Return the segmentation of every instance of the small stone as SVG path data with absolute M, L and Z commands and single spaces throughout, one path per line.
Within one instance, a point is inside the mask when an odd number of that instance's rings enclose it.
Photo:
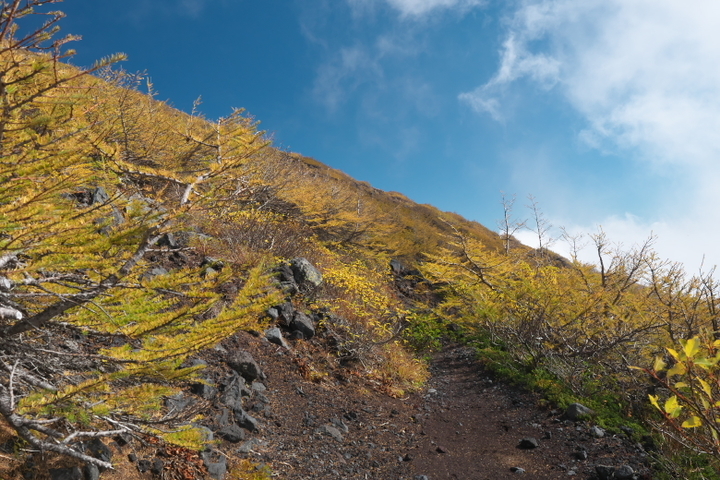
M 338 429 L 330 425 L 323 425 L 316 430 L 316 433 L 329 435 L 330 436 L 339 442 L 343 442 L 343 437 Z
M 237 452 L 242 454 L 246 454 L 251 452 L 256 443 L 256 439 L 250 439 L 242 444 L 237 450 Z
M 574 457 L 578 460 L 586 460 L 588 457 L 587 451 L 583 450 L 581 450 L 579 451 L 574 453 Z
M 64 468 L 50 469 L 49 472 L 51 480 L 82 480 L 83 476 L 81 470 L 77 467 L 73 467 L 71 468 Z
M 599 480 L 610 480 L 614 477 L 615 469 L 614 467 L 605 465 L 596 465 L 595 469 L 598 476 Z
M 518 448 L 523 449 L 532 449 L 540 447 L 539 446 L 539 442 L 534 438 L 532 437 L 528 437 L 521 440 L 518 445 Z
M 595 413 L 592 410 L 579 403 L 573 403 L 568 406 L 564 415 L 565 418 L 572 421 L 577 421 L 591 416 Z
M 157 475 L 161 475 L 163 471 L 164 467 L 164 464 L 162 460 L 158 458 L 155 458 L 152 463 L 151 469 L 150 469 L 153 474 Z
M 219 437 L 229 442 L 233 443 L 237 443 L 245 439 L 245 432 L 242 428 L 237 425 L 229 425 L 224 427 L 216 432 Z
M 448 453 L 448 450 L 442 446 L 437 446 L 436 451 L 439 453 L 444 454 Z
M 249 382 L 251 382 L 257 379 L 263 380 L 266 378 L 257 362 L 255 360 L 250 353 L 243 350 L 239 350 L 226 361 L 229 367 L 236 371 L 241 376 Z
M 635 471 L 628 465 L 623 465 L 615 470 L 614 474 L 616 479 L 624 480 L 633 479 Z
M 285 340 L 279 328 L 277 327 L 273 327 L 265 331 L 264 336 L 269 342 L 277 345 L 287 349 L 290 347 Z
M 526 473 L 525 469 L 524 469 L 520 467 L 512 467 L 510 468 L 511 472 L 518 474 L 522 474 Z
M 418 475 L 414 477 L 414 480 L 429 480 L 429 478 L 425 475 Z
M 84 470 L 85 476 L 85 480 L 99 480 L 100 473 L 99 466 L 89 463 L 85 465 Z
M 253 432 L 258 430 L 258 420 L 248 414 L 243 410 L 234 409 L 234 412 L 237 425 L 250 431 Z
M 349 432 L 349 428 L 343 421 L 336 417 L 335 417 L 331 419 L 331 423 L 339 430 L 343 433 L 347 434 Z
M 315 333 L 315 327 L 312 319 L 307 315 L 300 311 L 296 311 L 291 322 L 290 327 L 292 329 L 303 334 L 303 338 L 308 340 L 314 337 Z
M 150 470 L 152 466 L 151 462 L 147 459 L 143 459 L 139 461 L 137 466 L 138 470 L 140 473 L 144 473 Z
M 210 450 L 202 453 L 201 456 L 210 476 L 216 480 L 222 480 L 227 472 L 227 457 L 216 451 Z
M 110 462 L 112 458 L 112 453 L 109 447 L 108 447 L 98 438 L 93 438 L 84 444 L 84 448 L 86 453 L 95 458 L 105 462 Z
M 594 426 L 590 428 L 590 433 L 593 437 L 598 438 L 603 438 L 605 434 L 605 433 L 604 429 L 603 429 L 598 426 Z
M 131 435 L 127 433 L 120 433 L 120 434 L 114 437 L 113 438 L 114 441 L 121 447 L 125 446 L 131 443 L 132 439 Z

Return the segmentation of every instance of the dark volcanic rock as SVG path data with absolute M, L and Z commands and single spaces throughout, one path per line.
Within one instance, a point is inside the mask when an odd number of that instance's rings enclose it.
M 94 458 L 98 459 L 105 462 L 110 462 L 112 458 L 112 453 L 109 447 L 104 444 L 99 438 L 93 438 L 84 444 L 84 449 L 86 453 Z
M 236 425 L 229 425 L 222 428 L 215 433 L 221 438 L 232 443 L 237 443 L 245 439 L 245 432 L 240 426 Z
M 610 480 L 614 477 L 615 469 L 614 467 L 605 465 L 596 465 L 595 469 L 599 479 L 602 480 Z
M 165 401 L 166 408 L 172 412 L 176 413 L 181 411 L 195 403 L 196 400 L 181 393 L 179 393 L 167 398 Z
M 153 459 L 152 464 L 150 469 L 151 473 L 152 473 L 159 476 L 163 473 L 164 466 L 164 462 L 160 459 L 157 458 Z
M 290 326 L 290 328 L 303 334 L 303 338 L 307 339 L 311 339 L 315 334 L 315 327 L 313 322 L 311 318 L 305 314 L 299 311 L 296 311 Z
M 227 361 L 228 366 L 234 370 L 249 382 L 258 379 L 263 380 L 266 378 L 260 367 L 251 354 L 243 350 L 239 350 L 232 355 Z
M 100 472 L 99 467 L 93 464 L 86 464 L 84 468 L 85 480 L 99 480 Z
M 212 385 L 210 379 L 205 378 L 203 382 L 195 383 L 191 385 L 191 392 L 205 399 L 210 400 L 216 396 L 218 392 L 217 388 Z
M 226 456 L 214 450 L 202 452 L 201 456 L 210 476 L 216 480 L 222 480 L 227 472 L 227 461 Z
M 526 437 L 528 438 L 524 438 L 518 443 L 518 448 L 523 449 L 532 449 L 537 448 L 539 447 L 539 443 L 535 438 L 531 437 Z
M 233 375 L 229 380 L 225 382 L 223 393 L 220 400 L 222 404 L 231 409 L 242 409 L 242 398 L 251 396 L 252 392 L 246 385 L 244 379 L 234 372 Z
M 51 480 L 83 480 L 83 476 L 81 471 L 79 467 L 73 467 L 71 468 L 64 468 L 50 469 L 49 472 Z
M 289 346 L 282 335 L 281 331 L 278 327 L 274 327 L 265 331 L 265 338 L 271 343 L 281 346 L 285 348 L 289 348 Z
M 576 421 L 584 419 L 593 415 L 595 413 L 590 409 L 579 403 L 574 403 L 569 405 L 564 415 L 565 418 L 572 421 Z
M 241 409 L 239 410 L 235 409 L 234 412 L 237 425 L 250 431 L 253 432 L 258 430 L 258 420 L 248 414 L 248 413 Z
M 152 464 L 149 460 L 145 459 L 143 459 L 139 461 L 137 466 L 138 470 L 140 473 L 144 473 L 148 471 L 152 468 Z

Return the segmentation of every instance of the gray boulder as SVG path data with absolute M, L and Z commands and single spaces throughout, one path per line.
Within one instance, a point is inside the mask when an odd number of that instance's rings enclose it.
M 523 449 L 532 449 L 540 447 L 539 446 L 539 442 L 534 438 L 532 437 L 528 437 L 521 440 L 518 445 L 518 448 Z
M 99 467 L 93 464 L 88 463 L 84 466 L 83 470 L 85 474 L 85 480 L 99 480 L 100 472 Z
M 635 473 L 633 469 L 628 465 L 623 465 L 615 470 L 614 475 L 616 479 L 629 480 L 635 478 Z
M 290 266 L 292 270 L 294 279 L 299 286 L 304 287 L 318 287 L 322 282 L 322 273 L 310 263 L 307 259 L 299 257 L 292 260 Z
M 567 409 L 564 414 L 564 417 L 569 420 L 574 421 L 582 420 L 592 416 L 595 413 L 590 409 L 579 403 L 574 403 L 569 405 Z
M 217 436 L 229 442 L 233 443 L 237 443 L 245 439 L 245 430 L 237 425 L 232 424 L 222 428 L 216 432 Z
M 330 436 L 334 439 L 339 442 L 343 442 L 343 437 L 341 433 L 338 429 L 331 425 L 323 425 L 316 430 L 316 434 L 324 434 Z
M 271 309 L 272 311 L 274 308 L 276 315 L 275 319 L 282 327 L 290 327 L 293 318 L 295 313 L 295 309 L 291 302 L 286 302 L 276 306 Z
M 315 334 L 315 327 L 313 322 L 311 318 L 305 314 L 297 310 L 289 327 L 293 330 L 302 333 L 303 338 L 308 339 L 312 338 Z
M 233 410 L 242 409 L 242 397 L 248 397 L 252 394 L 251 390 L 247 388 L 243 379 L 235 373 L 228 382 L 227 380 L 220 400 L 222 404 Z
M 235 409 L 234 412 L 237 425 L 249 431 L 254 432 L 258 430 L 258 420 L 253 417 L 243 410 L 241 409 Z
M 595 470 L 599 479 L 602 480 L 610 480 L 614 478 L 615 468 L 611 466 L 603 465 L 596 465 Z
M 285 348 L 289 348 L 289 346 L 282 335 L 281 331 L 278 327 L 274 327 L 265 331 L 265 338 L 271 343 L 281 346 Z
M 52 480 L 83 480 L 83 475 L 81 470 L 77 467 L 73 467 L 71 468 L 57 468 L 49 470 L 50 478 Z
M 230 368 L 234 370 L 247 381 L 251 382 L 257 379 L 264 380 L 266 377 L 258 364 L 249 352 L 243 350 L 239 350 L 232 355 L 226 362 Z
M 109 447 L 104 444 L 99 438 L 94 438 L 84 443 L 83 448 L 86 453 L 94 458 L 98 459 L 105 462 L 110 462 L 112 458 L 112 452 Z
M 209 450 L 202 453 L 201 456 L 210 476 L 216 480 L 222 480 L 227 472 L 227 460 L 226 456 L 219 452 L 214 450 Z

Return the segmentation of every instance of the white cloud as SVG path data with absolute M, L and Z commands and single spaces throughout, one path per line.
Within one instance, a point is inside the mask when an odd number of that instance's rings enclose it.
M 180 5 L 181 12 L 189 16 L 193 17 L 197 17 L 202 11 L 205 8 L 206 0 L 181 0 Z
M 461 94 L 459 98 L 478 112 L 488 113 L 498 120 L 503 120 L 503 102 L 508 91 L 522 78 L 559 94 L 587 120 L 587 127 L 579 137 L 595 149 L 610 144 L 654 169 L 681 175 L 689 187 L 681 191 L 668 180 L 665 204 L 659 205 L 654 217 L 640 219 L 622 214 L 603 219 L 608 235 L 615 231 L 626 241 L 639 235 L 646 238 L 651 228 L 659 235 L 658 248 L 666 256 L 698 257 L 698 248 L 704 249 L 712 263 L 720 263 L 720 253 L 715 253 L 714 239 L 720 235 L 720 216 L 716 212 L 720 199 L 720 91 L 720 4 L 713 0 L 583 0 L 525 0 L 509 19 L 499 67 L 492 79 L 470 92 Z M 693 249 L 692 256 L 682 253 L 689 248 Z M 675 210 L 662 211 L 672 204 Z
M 363 83 L 381 78 L 383 74 L 382 69 L 375 58 L 363 46 L 355 46 L 341 49 L 330 62 L 321 65 L 313 87 L 313 95 L 317 101 L 325 106 L 332 113 L 346 101 L 347 97 Z
M 468 11 L 476 7 L 486 5 L 486 0 L 348 0 L 350 4 L 353 8 L 363 10 L 371 8 L 378 1 L 383 1 L 399 12 L 402 17 L 420 17 L 439 10 L 451 10 L 463 13 Z

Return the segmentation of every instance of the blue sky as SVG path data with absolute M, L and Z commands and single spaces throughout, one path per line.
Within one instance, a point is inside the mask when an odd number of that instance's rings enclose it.
M 527 218 L 526 195 L 533 194 L 550 222 L 573 233 L 596 232 L 600 225 L 612 240 L 629 247 L 656 233 L 658 253 L 696 271 L 704 253 L 708 264 L 719 264 L 720 208 L 720 5 L 713 1 L 633 0 L 124 0 L 67 0 L 59 6 L 69 16 L 62 23 L 64 32 L 83 35 L 74 63 L 82 65 L 117 51 L 130 55 L 124 69 L 148 72 L 161 99 L 185 111 L 202 95 L 202 111 L 212 119 L 228 114 L 233 106 L 246 108 L 274 138 L 276 146 L 308 155 L 382 189 L 402 192 L 417 202 L 432 204 L 494 228 L 501 215 L 500 194 L 517 195 L 516 215 Z M 553 247 L 563 253 L 567 246 L 560 240 Z M 532 244 L 532 233 L 520 237 Z

